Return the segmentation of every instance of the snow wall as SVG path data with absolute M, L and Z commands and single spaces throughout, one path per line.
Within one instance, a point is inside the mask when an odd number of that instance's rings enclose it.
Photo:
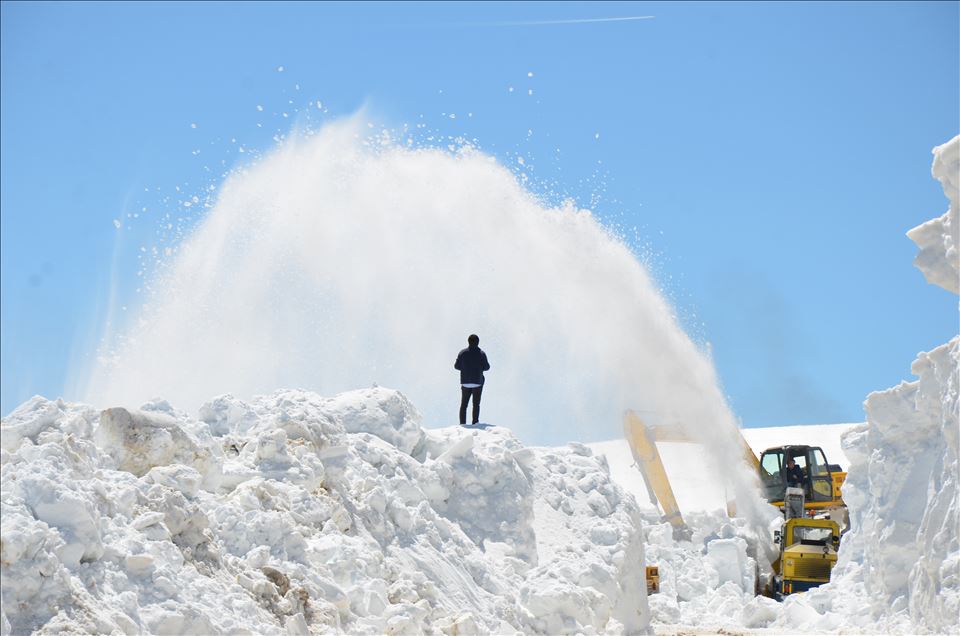
M 641 527 L 636 502 L 610 481 L 606 463 L 579 444 L 553 449 L 526 449 L 507 430 L 421 429 L 419 414 L 400 392 L 374 387 L 327 398 L 303 391 L 282 391 L 247 403 L 225 395 L 204 404 L 197 419 L 156 400 L 137 410 L 94 408 L 36 397 L 20 406 L 2 424 L 2 516 L 0 633 L 229 634 L 604 634 L 644 633 L 648 625 Z
M 958 359 L 960 355 L 960 337 L 918 356 L 910 369 L 919 379 L 870 394 L 865 403 L 867 423 L 844 434 L 843 447 L 852 463 L 842 494 L 850 510 L 852 530 L 844 537 L 832 586 L 838 591 L 832 608 L 856 616 L 860 625 L 876 625 L 891 631 L 950 633 L 960 632 L 960 555 L 958 501 L 960 490 L 958 396 Z M 915 262 L 929 282 L 958 293 L 958 188 L 960 181 L 960 136 L 934 149 L 933 176 L 939 180 L 950 203 L 947 213 L 908 232 L 921 249 Z

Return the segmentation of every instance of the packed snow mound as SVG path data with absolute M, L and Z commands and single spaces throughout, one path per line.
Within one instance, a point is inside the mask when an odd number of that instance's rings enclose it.
M 864 624 L 875 624 L 878 619 L 904 622 L 906 631 L 955 632 L 960 628 L 960 544 L 958 540 L 958 425 L 958 396 L 957 375 L 960 356 L 960 337 L 918 357 L 911 369 L 920 379 L 869 395 L 865 405 L 869 422 L 848 432 L 844 438 L 845 450 L 853 462 L 842 492 L 850 510 L 852 530 L 844 537 L 834 578 L 838 588 L 859 591 L 860 602 L 853 605 Z
M 582 445 L 550 449 L 526 448 L 505 428 L 422 430 L 418 411 L 397 391 L 377 387 L 326 398 L 306 391 L 282 391 L 246 402 L 224 395 L 204 404 L 196 419 L 157 399 L 136 410 L 104 409 L 34 397 L 2 421 L 2 546 L 0 550 L 3 635 L 35 631 L 93 633 L 401 634 L 406 633 L 641 633 L 648 629 L 641 522 L 635 501 L 610 481 L 607 464 Z
M 368 432 L 381 438 L 407 453 L 411 453 L 423 443 L 425 436 L 421 427 L 422 417 L 408 400 L 400 392 L 374 387 L 368 390 L 343 394 L 328 401 L 325 409 L 342 423 L 348 433 Z
M 741 616 L 752 603 L 758 586 L 759 564 L 748 546 L 755 543 L 744 519 L 729 519 L 721 512 L 685 514 L 685 520 L 692 533 L 691 541 L 673 541 L 671 524 L 652 521 L 645 528 L 647 563 L 659 567 L 660 592 L 648 598 L 653 625 L 658 626 L 673 625 L 696 630 L 737 629 L 742 626 L 763 627 L 781 616 L 779 610 L 772 611 L 765 621 L 753 616 L 751 621 L 744 622 Z M 775 608 L 780 605 L 771 600 Z
M 886 631 L 960 633 L 960 503 L 960 466 L 957 447 L 960 442 L 959 382 L 960 335 L 929 352 L 919 353 L 910 370 L 919 379 L 868 395 L 865 405 L 868 422 L 845 433 L 842 444 L 852 463 L 842 492 L 849 509 L 852 529 L 843 539 L 832 583 L 818 592 L 824 609 L 845 613 L 860 627 L 879 626 Z M 910 235 L 921 248 L 916 264 L 930 281 L 957 293 L 957 216 L 960 157 L 960 136 L 934 149 L 933 175 L 940 180 L 951 204 L 947 214 L 910 231 Z
M 949 142 L 933 149 L 934 160 L 931 172 L 934 178 L 939 180 L 949 201 L 949 210 L 939 218 L 930 220 L 914 228 L 907 233 L 908 237 L 916 243 L 920 250 L 914 262 L 930 283 L 938 285 L 954 293 L 960 293 L 960 234 L 957 215 L 960 198 L 960 134 Z

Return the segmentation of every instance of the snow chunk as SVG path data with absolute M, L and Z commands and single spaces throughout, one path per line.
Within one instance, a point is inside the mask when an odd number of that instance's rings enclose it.
M 770 598 L 762 596 L 756 596 L 746 603 L 741 611 L 740 620 L 743 626 L 749 628 L 763 628 L 767 627 L 781 615 L 781 604 Z
M 958 206 L 960 206 L 960 134 L 949 142 L 933 149 L 934 159 L 932 170 L 932 176 L 940 181 L 945 195 L 949 200 L 949 210 L 940 217 L 926 222 L 908 231 L 907 236 L 916 243 L 920 250 L 914 261 L 915 266 L 921 270 L 929 283 L 938 285 L 954 293 L 960 293 L 960 234 L 960 224 L 958 224 Z
M 404 395 L 398 391 L 375 386 L 369 389 L 347 392 L 334 397 L 326 403 L 325 408 L 332 417 L 342 424 L 348 433 L 366 432 L 377 436 L 409 454 L 421 445 L 425 436 L 420 426 L 422 419 L 420 414 Z
M 221 436 L 231 433 L 235 434 L 247 432 L 258 422 L 259 418 L 254 410 L 244 402 L 235 398 L 231 395 L 224 395 L 202 405 L 199 411 L 199 419 L 208 425 L 210 432 L 214 435 Z
M 728 539 L 717 539 L 710 541 L 707 545 L 707 560 L 717 572 L 719 582 L 723 583 L 728 581 L 734 583 L 744 592 L 752 594 L 755 588 L 756 579 L 755 572 L 755 562 L 747 557 L 747 544 L 744 539 L 737 537 Z
M 175 419 L 164 414 L 141 411 L 132 411 L 116 406 L 101 412 L 100 424 L 95 433 L 95 438 L 99 446 L 116 461 L 119 468 L 138 476 L 144 475 L 154 467 L 177 463 L 192 467 L 203 476 L 218 468 L 212 452 L 179 425 Z
M 6 452 L 14 452 L 24 440 L 34 444 L 58 440 L 67 435 L 77 438 L 89 437 L 98 417 L 96 410 L 86 405 L 68 403 L 62 400 L 51 401 L 39 396 L 35 396 L 18 407 L 0 423 L 0 445 Z

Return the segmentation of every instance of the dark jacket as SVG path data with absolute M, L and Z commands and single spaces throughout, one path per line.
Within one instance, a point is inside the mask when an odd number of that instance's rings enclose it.
M 797 487 L 802 486 L 804 482 L 804 473 L 800 466 L 795 465 L 791 468 L 787 467 L 784 469 L 787 485 Z
M 483 372 L 490 369 L 486 354 L 478 347 L 471 346 L 459 352 L 454 367 L 455 369 L 460 371 L 460 384 L 475 384 L 484 385 L 484 380 Z

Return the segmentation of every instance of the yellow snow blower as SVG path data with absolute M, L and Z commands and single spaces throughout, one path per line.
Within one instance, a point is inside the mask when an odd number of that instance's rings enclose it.
M 829 581 L 831 571 L 836 562 L 841 533 L 847 526 L 847 511 L 841 496 L 841 487 L 846 475 L 838 465 L 828 463 L 822 449 L 816 446 L 790 445 L 768 448 L 758 458 L 740 433 L 743 459 L 758 473 L 765 498 L 783 512 L 786 520 L 782 529 L 776 533 L 774 540 L 780 547 L 778 558 L 772 563 L 773 573 L 772 586 L 765 586 L 764 594 L 780 599 L 789 594 L 804 591 Z M 691 533 L 684 522 L 657 446 L 658 442 L 695 442 L 678 426 L 647 426 L 634 411 L 626 411 L 624 418 L 624 429 L 637 467 L 643 476 L 651 503 L 661 508 L 664 520 L 671 523 L 675 540 L 689 540 Z M 793 481 L 797 487 L 788 487 L 788 460 L 792 460 Z M 731 517 L 735 515 L 735 504 L 728 500 L 727 511 Z
M 829 464 L 822 449 L 816 446 L 790 445 L 768 448 L 758 458 L 740 433 L 743 459 L 758 473 L 765 497 L 772 504 L 784 510 L 784 497 L 787 486 L 786 469 L 787 460 L 792 458 L 803 474 L 804 510 L 808 516 L 830 516 L 843 528 L 846 524 L 846 508 L 841 496 L 841 486 L 846 476 L 839 465 Z M 657 446 L 658 442 L 677 442 L 696 443 L 678 426 L 649 426 L 634 412 L 628 410 L 624 416 L 624 430 L 637 467 L 643 476 L 651 503 L 661 508 L 664 520 L 670 522 L 678 539 L 689 535 Z M 735 507 L 730 500 L 727 505 L 729 516 L 735 516 Z
M 810 518 L 804 515 L 804 493 L 802 488 L 788 488 L 785 497 L 786 502 L 784 510 L 787 516 L 783 529 L 775 534 L 775 542 L 780 545 L 779 557 L 773 564 L 773 596 L 778 599 L 791 594 L 806 591 L 829 581 L 832 569 L 836 565 L 841 533 L 839 525 L 834 520 Z

